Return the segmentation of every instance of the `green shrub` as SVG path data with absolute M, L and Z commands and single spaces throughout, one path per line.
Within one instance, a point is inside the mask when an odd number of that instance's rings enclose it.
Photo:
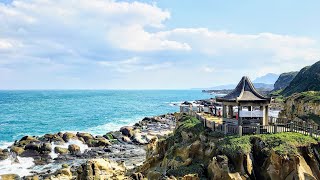
M 248 135 L 240 137 L 234 136 L 230 136 L 225 138 L 219 142 L 218 146 L 218 150 L 219 150 L 229 156 L 234 156 L 237 154 L 241 153 L 245 154 L 250 152 L 252 148 L 252 144 L 251 141 L 253 138 L 257 138 L 264 142 L 267 148 L 274 150 L 277 154 L 281 155 L 296 154 L 298 153 L 298 147 L 306 146 L 317 143 L 317 141 L 315 138 L 298 133 L 285 132 L 287 133 L 268 134 L 256 135 Z
M 184 175 L 191 174 L 198 174 L 200 178 L 202 176 L 204 176 L 204 171 L 205 173 L 203 166 L 204 165 L 193 163 L 195 164 L 192 164 L 188 166 L 181 166 L 176 169 L 171 169 L 167 171 L 167 176 L 183 177 Z

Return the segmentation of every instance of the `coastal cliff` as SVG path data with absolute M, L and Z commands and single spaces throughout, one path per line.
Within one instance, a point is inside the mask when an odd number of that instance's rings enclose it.
M 257 135 L 238 137 L 234 136 L 226 137 L 223 135 L 205 130 L 201 122 L 194 118 L 182 114 L 177 123 L 176 129 L 172 135 L 164 139 L 160 139 L 148 145 L 147 156 L 145 163 L 138 169 L 142 174 L 149 179 L 174 179 L 178 178 L 194 180 L 192 179 L 269 179 L 320 179 L 319 163 L 320 158 L 319 154 L 320 146 L 316 140 L 310 137 L 294 133 L 283 133 L 267 135 Z
M 282 112 L 281 111 L 281 116 L 289 119 L 293 119 L 298 118 L 308 121 L 312 121 L 316 123 L 320 124 L 320 92 L 313 91 L 309 91 L 309 92 L 296 93 L 288 97 L 284 102 L 284 108 Z
M 310 66 L 305 67 L 302 69 L 300 71 L 290 83 L 281 93 L 281 94 L 285 96 L 289 96 L 295 93 L 299 93 L 309 91 L 320 91 L 320 76 L 319 71 L 320 73 L 320 61 L 319 61 L 314 64 Z
M 274 84 L 274 90 L 272 91 L 276 91 L 284 89 L 288 86 L 298 73 L 297 71 L 293 71 L 295 72 L 282 73 Z

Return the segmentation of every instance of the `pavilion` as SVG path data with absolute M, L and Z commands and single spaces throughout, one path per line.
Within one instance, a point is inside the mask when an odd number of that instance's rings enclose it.
M 228 118 L 233 119 L 234 117 L 234 107 L 238 107 L 238 125 L 243 125 L 243 119 L 258 119 L 261 125 L 261 119 L 262 121 L 262 125 L 268 125 L 268 113 L 269 109 L 268 107 L 272 99 L 265 97 L 258 92 L 251 81 L 248 77 L 244 76 L 234 90 L 225 96 L 216 98 L 217 102 L 222 102 L 223 110 L 222 114 L 224 118 Z M 257 107 L 259 107 L 257 111 Z M 247 109 L 247 111 L 244 110 Z

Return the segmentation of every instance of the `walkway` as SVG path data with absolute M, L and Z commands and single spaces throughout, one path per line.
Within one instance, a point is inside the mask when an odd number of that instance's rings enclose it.
M 238 126 L 238 120 L 222 118 L 211 116 L 202 112 L 202 113 L 191 111 L 186 113 L 193 116 L 202 121 L 205 127 L 210 129 L 213 131 L 224 133 L 226 135 L 238 135 L 240 136 L 248 134 L 266 134 L 286 132 L 295 132 L 303 134 L 312 136 L 318 138 L 320 137 L 320 126 L 308 124 L 304 122 L 294 122 L 292 121 L 288 123 L 277 124 L 269 125 L 246 125 Z

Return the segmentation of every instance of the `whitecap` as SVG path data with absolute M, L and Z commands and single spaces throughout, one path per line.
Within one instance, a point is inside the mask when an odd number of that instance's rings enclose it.
M 31 175 L 31 169 L 34 165 L 34 160 L 33 158 L 17 157 L 16 156 L 17 160 L 15 160 L 15 157 L 11 156 L 10 157 L 4 160 L 0 161 L 0 174 L 16 174 L 22 177 L 22 176 L 26 176 Z
M 143 117 L 139 117 L 137 118 L 133 118 L 123 119 L 113 120 L 113 122 L 109 122 L 105 124 L 90 128 L 86 130 L 88 132 L 94 135 L 102 135 L 107 133 L 108 132 L 112 131 L 116 131 L 120 129 L 121 127 L 126 126 L 132 126 L 138 121 L 143 119 Z
M 58 157 L 58 154 L 54 152 L 54 149 L 55 147 L 68 148 L 68 146 L 74 144 L 80 147 L 80 152 L 83 153 L 86 151 L 84 150 L 91 149 L 87 146 L 89 145 L 84 144 L 82 141 L 74 139 L 70 139 L 69 141 L 61 145 L 58 145 L 54 144 L 54 142 L 51 143 L 52 147 L 51 153 L 49 154 L 51 157 L 53 159 Z
M 6 149 L 14 143 L 12 142 L 4 141 L 0 141 L 0 149 Z

